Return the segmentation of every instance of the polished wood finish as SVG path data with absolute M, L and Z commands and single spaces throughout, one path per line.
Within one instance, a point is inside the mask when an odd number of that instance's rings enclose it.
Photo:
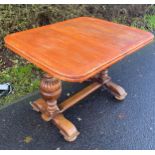
M 76 128 L 69 120 L 65 118 L 63 114 L 58 114 L 57 116 L 52 119 L 53 123 L 59 128 L 60 132 L 64 137 L 65 140 L 69 142 L 71 142 L 75 140 L 76 140 L 76 139 L 78 136 L 80 134 Z
M 40 86 L 40 91 L 41 95 L 47 104 L 47 111 L 43 113 L 42 112 L 42 117 L 45 121 L 49 121 L 50 120 L 58 113 L 59 113 L 59 109 L 57 105 L 57 100 L 60 95 L 62 90 L 61 87 L 61 81 L 53 77 L 52 77 L 47 74 L 46 73 L 41 81 Z
M 58 105 L 59 108 L 61 113 L 62 113 L 76 104 L 81 100 L 96 90 L 103 86 L 103 84 L 102 83 L 94 82 L 82 90 L 78 92 L 74 95 L 64 101 Z M 47 109 L 47 105 L 44 99 L 42 98 L 41 98 L 37 100 L 32 104 L 31 104 L 32 106 L 35 111 L 45 113 L 46 109 Z
M 42 119 L 45 121 L 52 121 L 57 126 L 66 141 L 74 141 L 79 134 L 77 129 L 74 124 L 64 117 L 63 112 L 70 108 L 76 104 L 91 93 L 103 86 L 107 88 L 117 100 L 124 100 L 127 95 L 126 91 L 120 86 L 114 83 L 108 73 L 108 68 L 112 65 L 120 60 L 124 57 L 134 52 L 152 41 L 154 36 L 150 33 L 134 28 L 90 17 L 81 17 L 61 22 L 25 31 L 12 34 L 5 37 L 5 43 L 7 47 L 28 60 L 42 69 L 46 72 L 40 84 L 40 91 L 42 98 L 35 101 L 32 105 L 33 109 L 38 112 L 41 112 Z M 61 80 L 72 82 L 82 82 L 88 80 L 93 82 L 90 85 L 61 103 L 59 105 L 57 101 L 62 91 Z
M 120 86 L 117 84 L 111 81 L 110 81 L 106 83 L 105 82 L 106 89 L 107 87 L 109 91 L 110 89 L 110 91 L 118 101 L 119 99 L 120 101 L 125 99 L 127 95 L 126 91 Z
M 42 116 L 43 120 L 47 121 L 52 120 L 56 126 L 60 129 L 60 133 L 63 135 L 65 140 L 70 142 L 76 140 L 76 139 L 79 134 L 79 133 L 76 128 L 69 120 L 64 117 L 62 113 L 76 104 L 81 100 L 96 90 L 103 86 L 104 86 L 109 89 L 116 99 L 121 100 L 125 99 L 125 98 L 127 94 L 123 88 L 116 84 L 111 81 L 111 79 L 108 74 L 108 70 L 105 70 L 100 73 L 91 79 L 93 82 L 88 86 L 75 94 L 58 105 L 56 100 L 59 96 L 61 92 L 61 82 L 57 79 L 46 74 L 44 76 L 41 82 L 40 88 L 41 94 L 43 98 L 41 98 L 37 100 L 32 104 L 31 104 L 34 110 L 42 113 Z
M 122 101 L 120 100 L 124 100 L 127 95 L 126 91 L 120 86 L 117 84 L 113 82 L 112 82 L 111 78 L 108 74 L 108 70 L 105 70 L 101 72 L 95 76 L 90 79 L 92 81 L 96 81 L 100 83 L 106 87 L 116 99 Z
M 50 121 L 51 119 L 53 123 L 57 126 L 60 131 L 60 132 L 64 137 L 65 140 L 70 142 L 75 140 L 79 134 L 79 133 L 75 126 L 67 119 L 64 116 L 61 112 L 57 104 L 57 100 L 60 95 L 61 91 L 61 81 L 55 78 L 50 76 L 47 74 L 46 73 L 41 81 L 40 88 L 41 95 L 42 97 L 43 98 L 36 101 L 32 104 L 33 109 L 38 112 L 41 112 L 42 119 L 45 121 Z
M 49 74 L 62 80 L 72 82 L 81 82 L 86 80 L 100 72 L 120 60 L 127 55 L 132 53 L 144 46 L 153 40 L 153 36 L 151 33 L 141 30 L 123 25 L 110 22 L 103 20 L 90 17 L 79 17 L 81 18 L 76 18 L 50 25 L 32 29 L 12 34 L 5 37 L 5 42 L 6 46 L 16 53 L 20 55 L 36 65 L 42 69 Z
M 127 95 L 126 91 L 120 86 L 117 84 L 113 82 L 112 81 L 110 76 L 109 78 L 108 71 L 109 70 L 106 70 L 101 72 L 99 77 L 102 81 L 102 82 L 107 89 L 113 94 L 116 99 L 122 101 L 120 100 L 124 100 Z
M 61 110 L 61 112 L 63 112 L 67 110 L 68 109 L 73 106 L 81 100 L 96 90 L 102 86 L 102 84 L 97 82 L 95 82 L 91 84 L 82 90 L 77 93 L 71 97 L 67 99 L 59 105 L 59 107 Z

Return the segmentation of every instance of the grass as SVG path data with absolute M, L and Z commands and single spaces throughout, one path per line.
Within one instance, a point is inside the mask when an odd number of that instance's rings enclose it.
M 155 15 L 145 15 L 143 19 L 142 19 L 140 22 L 138 18 L 135 18 L 132 23 L 131 26 L 139 28 L 143 30 L 147 30 L 148 32 L 148 30 L 153 32 L 155 29 Z M 142 23 L 144 24 L 141 24 Z
M 147 23 L 148 27 L 153 31 L 155 30 L 155 15 L 145 15 L 144 18 Z
M 139 18 L 135 18 L 131 24 L 131 26 L 137 27 L 143 30 L 152 31 L 152 32 L 155 31 L 155 5 L 151 6 L 150 6 L 149 10 L 151 10 L 151 15 L 150 13 L 146 13 L 142 19 L 141 17 L 141 22 Z
M 5 97 L 2 97 L 0 100 L 0 107 L 9 103 L 16 100 L 22 96 L 23 96 L 34 91 L 34 90 L 38 89 L 40 79 L 40 75 L 41 71 L 33 65 L 32 64 L 28 64 L 24 66 L 18 66 L 16 65 L 10 68 L 5 69 L 0 76 L 0 83 L 10 82 L 12 84 L 13 88 L 13 90 L 11 94 Z

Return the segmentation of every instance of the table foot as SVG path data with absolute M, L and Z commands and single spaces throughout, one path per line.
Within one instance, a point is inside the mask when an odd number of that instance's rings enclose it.
M 108 70 L 105 70 L 103 71 L 94 77 L 95 80 L 103 84 L 103 86 L 105 86 L 111 93 L 116 99 L 121 101 L 125 99 L 127 95 L 126 91 L 120 86 L 117 84 L 113 82 L 112 82 L 111 78 L 108 74 Z
M 116 99 L 121 101 L 125 99 L 127 95 L 126 91 L 120 86 L 115 83 L 111 81 L 110 81 L 106 83 L 105 82 L 105 87 L 113 94 Z
M 33 102 L 33 104 L 30 104 L 32 107 L 34 111 L 43 113 L 46 112 L 47 106 L 46 102 L 41 98 Z
M 67 119 L 62 115 L 64 114 L 59 114 L 52 119 L 52 120 L 57 127 L 58 129 L 59 127 L 60 132 L 64 137 L 65 140 L 71 142 L 75 140 L 76 140 L 77 136 L 80 134 L 74 125 Z
M 65 118 L 63 114 L 58 114 L 54 117 L 52 118 L 48 115 L 47 110 L 47 105 L 45 101 L 41 98 L 37 100 L 32 104 L 31 105 L 33 109 L 34 110 L 38 112 L 41 112 L 41 116 L 44 121 L 47 121 L 52 120 L 52 121 L 57 127 L 60 131 L 60 132 L 63 136 L 65 140 L 70 142 L 74 141 L 78 137 L 79 133 L 75 126 L 67 119 Z
M 65 140 L 71 142 L 75 140 L 79 134 L 78 130 L 76 128 L 69 120 L 64 117 L 59 108 L 57 104 L 57 100 L 61 93 L 62 88 L 61 87 L 61 81 L 57 79 L 46 74 L 45 74 L 42 80 L 41 81 L 40 87 L 40 91 L 42 98 L 41 98 L 37 100 L 32 104 L 31 105 L 34 111 L 41 112 L 41 116 L 44 121 L 49 121 L 51 120 L 57 127 L 60 131 L 61 134 L 63 135 Z

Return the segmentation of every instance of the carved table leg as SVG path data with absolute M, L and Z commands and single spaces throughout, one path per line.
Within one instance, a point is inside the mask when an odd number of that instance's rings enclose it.
M 59 114 L 53 118 L 53 123 L 59 128 L 60 132 L 64 137 L 65 140 L 71 142 L 75 140 L 76 140 L 77 136 L 80 134 L 77 130 L 75 126 L 67 119 L 65 118 L 63 114 Z
M 125 99 L 127 95 L 126 91 L 120 86 L 116 84 L 111 81 L 110 81 L 106 83 L 105 82 L 106 89 L 107 87 L 117 100 L 121 100 L 120 101 Z
M 101 81 L 105 87 L 112 93 L 117 100 L 124 100 L 127 95 L 126 91 L 120 86 L 119 85 L 114 83 L 114 81 L 113 83 L 111 79 L 108 75 L 108 70 L 104 70 L 106 71 L 102 71 L 99 75 L 98 78 L 100 83 Z
M 46 74 L 45 74 L 42 80 L 41 79 L 40 90 L 41 95 L 43 98 L 36 101 L 32 104 L 33 109 L 36 111 L 41 112 L 41 117 L 42 115 L 43 120 L 48 121 L 52 120 L 55 125 L 59 128 L 61 134 L 64 136 L 65 140 L 70 141 L 74 141 L 77 137 L 79 134 L 75 126 L 60 113 L 60 110 L 57 104 L 57 100 L 60 95 L 62 90 L 61 85 L 61 81 L 57 79 Z

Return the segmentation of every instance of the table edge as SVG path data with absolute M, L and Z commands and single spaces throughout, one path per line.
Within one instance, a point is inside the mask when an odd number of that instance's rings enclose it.
M 122 59 L 126 56 L 137 51 L 138 50 L 153 41 L 154 37 L 155 36 L 151 33 L 146 31 L 149 35 L 151 37 L 148 37 L 145 41 L 135 48 L 132 48 L 131 50 L 124 54 L 118 57 L 106 64 L 102 65 L 99 67 L 93 70 L 90 70 L 90 72 L 87 72 L 83 74 L 79 75 L 70 75 L 61 73 L 53 70 L 46 65 L 43 65 L 38 61 L 29 56 L 24 53 L 24 54 L 18 49 L 17 49 L 14 47 L 9 45 L 9 38 L 10 38 L 12 34 L 7 35 L 4 39 L 5 45 L 6 47 L 15 53 L 21 56 L 29 61 L 38 67 L 52 76 L 53 76 L 61 80 L 71 82 L 82 82 L 86 80 L 95 75 L 101 71 L 107 68 L 108 68 L 115 63 L 116 63 Z M 81 18 L 90 18 L 88 17 L 78 17 Z M 70 20 L 72 20 L 71 18 Z M 108 20 L 107 22 L 109 22 Z

